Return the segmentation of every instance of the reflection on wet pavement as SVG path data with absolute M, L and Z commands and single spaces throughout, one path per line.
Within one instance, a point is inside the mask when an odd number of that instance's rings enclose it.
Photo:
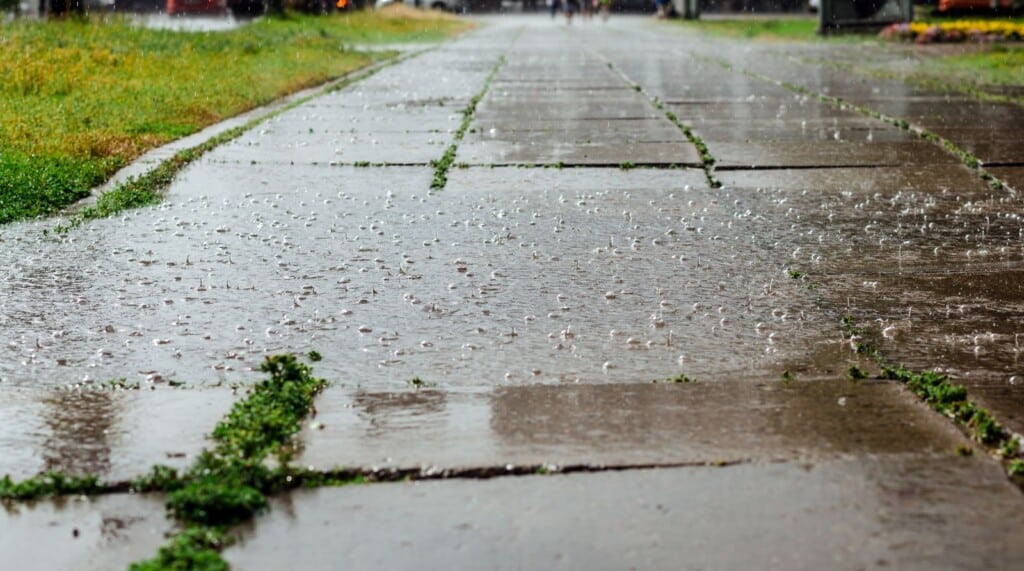
M 506 386 L 487 391 L 439 390 L 430 388 L 371 393 L 360 389 L 330 389 L 318 399 L 318 414 L 301 436 L 306 446 L 298 460 L 301 465 L 329 468 L 382 466 L 404 468 L 427 466 L 458 467 L 554 464 L 658 464 L 760 460 L 810 460 L 864 453 L 950 452 L 966 442 L 953 429 L 887 382 L 833 380 L 755 383 L 742 379 L 730 382 L 681 384 L 545 385 Z
M 990 189 L 964 167 L 950 166 L 933 174 L 916 168 L 867 172 L 842 169 L 721 174 L 728 185 L 757 186 L 786 200 L 806 233 L 817 236 L 816 243 L 805 245 L 808 261 L 799 265 L 820 288 L 823 298 L 837 315 L 849 314 L 872 333 L 871 341 L 891 360 L 916 369 L 936 369 L 952 374 L 984 406 L 989 408 L 1015 431 L 1024 430 L 1021 418 L 1024 370 L 1019 359 L 1024 331 L 1024 289 L 1020 288 L 1024 247 L 1022 240 L 1021 198 L 1006 191 Z
M 493 569 L 710 569 L 858 569 L 888 567 L 899 569 L 1013 569 L 1024 555 L 1024 513 L 1019 508 L 1019 493 L 995 466 L 974 458 L 893 456 L 807 464 L 744 465 L 725 468 L 693 468 L 528 477 L 351 486 L 302 491 L 274 501 L 270 515 L 257 520 L 224 555 L 233 566 L 282 568 L 303 552 L 305 569 L 333 569 L 340 559 L 356 568 L 470 568 L 484 561 Z
M 45 391 L 10 389 L 3 391 L 0 408 L 0 476 L 9 475 L 15 479 L 27 478 L 46 471 L 60 471 L 73 475 L 96 475 L 106 482 L 127 481 L 149 471 L 152 465 L 161 464 L 182 468 L 192 463 L 200 450 L 208 444 L 204 437 L 227 412 L 235 398 L 231 390 L 114 390 L 96 388 Z
M 30 504 L 10 504 L 0 502 L 0 551 L 3 555 L 3 569 L 54 571 L 63 570 L 102 571 L 127 568 L 129 564 L 151 556 L 165 540 L 165 533 L 172 529 L 172 524 L 164 515 L 163 498 L 155 495 L 123 494 L 89 498 L 74 497 Z
M 528 26 L 502 24 L 381 71 L 372 77 L 288 111 L 205 157 L 182 173 L 163 204 L 45 236 L 46 222 L 5 226 L 0 254 L 0 339 L 8 357 L 0 362 L 0 471 L 24 477 L 48 468 L 126 479 L 154 463 L 186 464 L 233 399 L 228 390 L 169 390 L 180 381 L 194 388 L 248 381 L 268 353 L 320 351 L 315 373 L 333 382 L 303 432 L 302 464 L 319 467 L 752 462 L 726 470 L 701 469 L 322 491 L 282 500 L 232 560 L 267 563 L 309 541 L 336 549 L 358 567 L 423 566 L 422 551 L 406 549 L 439 533 L 439 563 L 484 556 L 512 567 L 664 566 L 697 552 L 708 565 L 798 568 L 1008 567 L 1020 554 L 1020 498 L 987 457 L 957 458 L 950 451 L 968 443 L 950 424 L 893 384 L 842 378 L 856 358 L 839 325 L 845 313 L 869 329 L 887 358 L 917 368 L 947 370 L 1010 427 L 1022 431 L 1020 349 L 1024 239 L 1020 196 L 991 188 L 953 154 L 886 122 L 813 96 L 822 93 L 918 122 L 995 164 L 1011 165 L 1020 145 L 1011 138 L 985 140 L 986 129 L 1017 124 L 1019 109 L 949 100 L 933 115 L 937 95 L 889 82 L 869 86 L 846 73 L 805 63 L 822 48 L 765 48 L 757 73 L 809 89 L 802 94 L 742 73 L 750 48 L 731 40 L 665 42 L 668 31 L 629 19 L 552 32 L 546 18 Z M 502 54 L 507 58 L 471 121 L 443 191 L 429 192 L 434 169 L 463 119 L 462 112 Z M 694 129 L 714 155 L 722 188 L 710 189 L 695 148 L 650 97 Z M 574 529 L 582 546 L 610 537 L 609 552 L 550 542 L 551 530 Z M 95 385 L 119 376 L 157 391 L 100 392 Z M 651 492 L 650 501 L 600 491 L 625 485 Z M 294 514 L 326 533 L 292 534 Z M 614 527 L 616 520 L 645 522 L 642 535 Z M 698 381 L 692 384 L 651 384 L 682 372 Z M 1015 185 L 1021 169 L 1005 165 L 992 170 Z M 951 125 L 977 115 L 978 128 L 951 130 Z M 755 549 L 730 549 L 739 541 L 764 541 Z
M 212 157 L 183 174 L 165 205 L 82 227 L 62 241 L 41 240 L 26 226 L 7 240 L 41 249 L 39 260 L 9 259 L 8 307 L 33 307 L 37 288 L 18 279 L 48 258 L 76 261 L 88 312 L 71 302 L 32 320 L 10 319 L 5 323 L 8 349 L 19 358 L 0 365 L 0 373 L 12 384 L 69 383 L 122 376 L 157 384 L 171 379 L 196 384 L 245 380 L 267 353 L 316 349 L 325 354 L 317 373 L 336 382 L 395 387 L 414 377 L 451 385 L 566 381 L 647 381 L 683 370 L 706 380 L 743 374 L 776 376 L 770 365 L 789 352 L 800 352 L 835 329 L 834 323 L 819 323 L 810 292 L 785 276 L 790 254 L 804 239 L 786 232 L 788 205 L 768 195 L 708 189 L 700 170 L 454 169 L 444 192 L 427 195 L 430 171 L 418 168 L 312 168 L 225 165 Z M 514 189 L 508 189 L 509 176 L 519 179 Z

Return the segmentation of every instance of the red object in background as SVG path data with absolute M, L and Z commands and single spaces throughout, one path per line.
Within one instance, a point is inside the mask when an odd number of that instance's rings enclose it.
M 166 11 L 168 15 L 181 14 L 221 14 L 227 11 L 226 0 L 167 0 Z
M 1001 10 L 1009 10 L 1012 6 L 1012 0 L 996 0 L 995 6 L 991 0 L 939 0 L 939 12 L 948 12 L 952 11 L 956 12 L 975 11 L 983 12 L 997 8 Z

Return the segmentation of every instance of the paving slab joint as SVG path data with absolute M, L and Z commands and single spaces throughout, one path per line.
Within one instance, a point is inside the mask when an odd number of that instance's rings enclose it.
M 976 156 L 947 139 L 920 126 L 914 125 L 903 119 L 885 114 L 864 106 L 858 105 L 839 97 L 817 92 L 797 84 L 779 80 L 748 69 L 738 69 L 731 63 L 723 59 L 704 55 L 692 54 L 694 58 L 717 65 L 730 71 L 737 72 L 752 78 L 769 83 L 799 94 L 815 98 L 842 110 L 854 110 L 862 115 L 888 123 L 906 132 L 911 133 L 922 139 L 938 144 L 946 151 L 957 157 L 963 164 L 977 173 L 991 189 L 998 191 L 1004 190 L 1015 196 L 1017 191 L 1004 181 L 985 170 L 982 162 Z
M 620 69 L 611 61 L 599 53 L 591 52 L 597 57 L 605 61 L 608 68 L 614 72 L 636 91 L 644 96 L 651 105 L 659 111 L 682 132 L 689 142 L 695 146 L 701 158 L 701 165 L 709 185 L 713 188 L 721 188 L 722 184 L 714 175 L 716 159 L 711 153 L 702 138 L 698 135 L 674 113 L 665 107 L 658 97 L 650 94 L 639 84 L 633 81 L 625 72 Z
M 468 104 L 462 111 L 463 119 L 458 129 L 454 134 L 452 142 L 446 149 L 441 158 L 432 162 L 434 173 L 430 187 L 431 191 L 443 190 L 447 183 L 447 175 L 454 163 L 458 148 L 469 128 L 475 114 L 477 106 L 486 95 L 497 73 L 507 60 L 506 55 L 502 54 L 498 58 L 488 74 L 480 91 L 473 96 Z M 520 28 L 518 32 L 512 39 L 506 50 L 511 49 L 522 35 L 524 29 Z
M 853 317 L 847 314 L 840 320 L 843 333 L 855 351 L 875 361 L 882 371 L 878 378 L 898 382 L 906 387 L 931 408 L 951 421 L 967 436 L 1001 463 L 1008 477 L 1024 492 L 1024 436 L 1015 433 L 998 422 L 992 413 L 968 398 L 967 388 L 954 382 L 950 376 L 932 371 L 912 371 L 902 365 L 890 362 L 868 338 L 871 334 L 868 330 L 857 325 Z M 958 451 L 969 456 L 973 452 L 969 448 Z M 857 374 L 851 369 L 850 374 L 853 378 Z

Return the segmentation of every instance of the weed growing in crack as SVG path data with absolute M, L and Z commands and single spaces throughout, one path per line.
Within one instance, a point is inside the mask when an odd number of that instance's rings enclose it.
M 675 375 L 677 376 L 662 379 L 658 379 L 652 380 L 652 383 L 686 384 L 690 383 L 694 383 L 697 381 L 693 379 L 682 373 Z
M 231 538 L 227 536 L 223 529 L 200 526 L 190 526 L 175 536 L 165 545 L 160 548 L 155 558 L 131 565 L 130 571 L 165 571 L 170 570 L 193 571 L 225 571 L 230 567 L 218 552 L 231 543 Z
M 96 476 L 85 476 L 81 477 L 71 476 L 58 472 L 52 471 L 32 478 L 15 483 L 8 475 L 0 479 L 0 500 L 11 500 L 24 501 L 63 495 L 91 495 L 101 493 L 104 489 Z
M 932 371 L 915 372 L 901 366 L 891 366 L 874 346 L 861 341 L 866 332 L 856 326 L 853 317 L 848 315 L 841 318 L 844 331 L 854 344 L 857 352 L 871 356 L 882 368 L 881 378 L 898 381 L 903 384 L 932 408 L 951 419 L 967 431 L 974 440 L 984 445 L 993 453 L 1003 458 L 1005 470 L 1012 475 L 1012 468 L 1021 462 L 1021 458 L 1012 458 L 1020 453 L 1016 436 L 998 423 L 989 411 L 968 399 L 966 387 L 953 383 L 949 376 Z
M 418 389 L 423 388 L 432 387 L 436 386 L 436 383 L 428 382 L 423 380 L 418 376 L 406 381 L 407 385 L 413 388 Z
M 268 507 L 267 494 L 289 487 L 287 463 L 283 469 L 272 470 L 263 463 L 272 453 L 287 459 L 281 450 L 301 428 L 302 419 L 312 411 L 314 398 L 327 385 L 324 380 L 312 377 L 310 369 L 290 354 L 267 357 L 260 369 L 270 377 L 251 388 L 247 397 L 234 405 L 224 420 L 217 425 L 211 436 L 216 444 L 212 450 L 204 450 L 191 468 L 179 477 L 174 469 L 163 466 L 154 467 L 151 473 L 133 483 L 134 488 L 141 491 L 162 489 L 169 492 L 167 506 L 169 514 L 184 525 L 185 529 L 160 550 L 156 558 L 133 565 L 132 570 L 166 569 L 221 569 L 218 548 L 223 547 L 226 527 L 253 517 Z
M 1007 470 L 1009 475 L 1015 477 L 1024 477 L 1024 460 L 1016 459 L 1008 463 Z
M 430 162 L 434 169 L 434 173 L 430 187 L 432 191 L 441 190 L 446 186 L 448 172 L 454 163 L 458 147 L 468 130 L 474 114 L 479 103 L 486 94 L 498 71 L 507 59 L 502 55 L 495 64 L 485 80 L 483 87 L 470 101 L 462 111 L 463 119 L 453 138 L 453 142 L 449 145 L 440 159 Z
M 131 491 L 141 493 L 157 491 L 173 492 L 183 487 L 185 483 L 180 477 L 177 470 L 171 467 L 163 465 L 157 465 L 152 467 L 149 473 L 139 477 L 132 481 L 131 486 Z
M 852 380 L 860 380 L 868 378 L 868 374 L 857 366 L 854 365 L 849 368 L 847 373 L 849 378 Z
M 785 81 L 776 80 L 756 72 L 745 70 L 738 70 L 726 61 L 717 58 L 701 57 L 701 59 L 714 63 L 730 71 L 737 71 L 749 77 L 773 84 L 796 93 L 814 98 L 843 110 L 849 109 L 857 112 L 865 116 L 874 118 L 891 124 L 902 130 L 916 135 L 922 139 L 939 144 L 944 149 L 954 155 L 966 165 L 973 170 L 994 190 L 1002 190 L 1006 188 L 1003 182 L 983 169 L 983 164 L 976 156 L 947 139 L 937 134 L 922 128 L 915 127 L 903 119 L 887 115 L 866 107 L 854 104 L 839 97 L 819 93 L 802 86 Z

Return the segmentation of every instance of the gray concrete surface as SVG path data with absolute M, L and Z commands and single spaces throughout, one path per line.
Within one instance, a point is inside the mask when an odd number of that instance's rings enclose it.
M 241 532 L 243 541 L 227 550 L 226 558 L 236 569 L 268 569 L 288 567 L 300 553 L 304 568 L 328 570 L 343 565 L 359 568 L 626 569 L 972 569 L 1014 569 L 1024 554 L 1024 514 L 1000 499 L 1020 495 L 996 468 L 971 459 L 889 456 L 806 465 L 782 464 L 505 478 L 487 481 L 403 483 L 306 491 L 276 500 L 272 513 Z
M 935 568 L 1012 569 L 1021 556 L 1022 497 L 983 450 L 962 459 L 955 450 L 974 446 L 956 428 L 894 383 L 846 379 L 849 366 L 872 367 L 853 353 L 839 323 L 845 313 L 873 331 L 885 356 L 915 368 L 947 371 L 1013 430 L 1021 430 L 1021 198 L 1011 189 L 994 190 L 954 155 L 887 122 L 815 97 L 824 94 L 912 122 L 976 153 L 1013 187 L 1020 179 L 1019 144 L 1007 132 L 1023 117 L 1021 109 L 947 98 L 893 82 L 870 84 L 814 62 L 835 55 L 836 46 L 768 46 L 704 37 L 635 17 L 565 27 L 540 16 L 490 19 L 476 32 L 289 111 L 211 153 L 181 174 L 163 204 L 77 227 L 64 236 L 44 235 L 50 221 L 1 228 L 2 341 L 9 357 L 0 363 L 0 471 L 23 476 L 48 466 L 126 479 L 156 461 L 191 459 L 233 397 L 223 385 L 251 383 L 265 354 L 321 351 L 315 373 L 333 382 L 303 430 L 300 463 L 317 468 L 499 467 L 509 465 L 740 463 L 731 466 L 365 486 L 284 495 L 227 555 L 238 569 L 370 567 L 539 568 Z M 445 189 L 431 193 L 432 165 L 453 142 L 464 108 L 501 61 L 457 151 Z M 722 188 L 711 187 L 695 146 L 664 112 L 672 112 L 708 144 Z M 0 524 L 32 538 L 42 524 L 17 510 L 0 513 Z M 95 386 L 118 376 L 142 384 L 142 393 L 97 393 Z M 39 568 L 65 568 L 67 555 L 83 568 L 96 567 L 86 556 L 54 552 Z M 45 502 L 38 508 L 62 523 L 78 516 Z M 653 384 L 683 372 L 696 383 Z

